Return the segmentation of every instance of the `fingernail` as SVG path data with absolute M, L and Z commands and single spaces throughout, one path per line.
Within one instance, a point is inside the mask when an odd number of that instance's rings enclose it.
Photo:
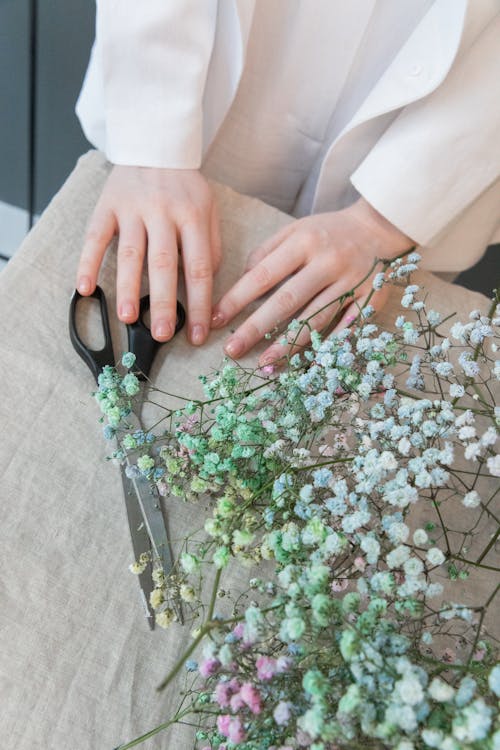
M 195 324 L 191 330 L 191 342 L 195 345 L 199 345 L 203 343 L 205 336 L 205 332 L 204 327 L 200 324 Z
M 172 326 L 166 321 L 159 321 L 154 328 L 154 335 L 156 339 L 167 339 L 171 338 L 172 332 Z
M 89 277 L 85 276 L 82 277 L 78 279 L 77 287 L 78 291 L 82 294 L 87 294 L 90 290 L 90 281 Z
M 218 311 L 213 314 L 211 320 L 211 327 L 215 328 L 219 328 L 220 327 L 224 324 L 225 320 L 225 318 L 222 312 Z
M 243 353 L 244 347 L 244 342 L 238 337 L 230 338 L 224 348 L 227 355 L 233 358 L 239 357 Z
M 269 363 L 267 364 L 261 364 L 259 370 L 262 375 L 269 376 L 273 374 L 275 370 L 275 368 L 274 364 Z
M 266 353 L 259 361 L 259 365 L 261 369 L 268 368 L 272 368 L 271 372 L 273 371 L 277 361 L 279 354 L 277 353 L 274 354 L 271 352 Z
M 121 305 L 120 311 L 121 317 L 126 318 L 134 318 L 135 316 L 135 309 L 133 304 L 129 302 L 126 302 Z

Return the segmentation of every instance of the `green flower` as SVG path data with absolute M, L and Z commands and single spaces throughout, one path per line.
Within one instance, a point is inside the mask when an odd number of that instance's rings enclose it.
M 140 390 L 140 383 L 137 377 L 132 373 L 127 373 L 122 380 L 121 385 L 123 389 L 129 396 L 133 396 L 137 394 Z
M 137 459 L 137 466 L 140 471 L 144 474 L 148 474 L 154 466 L 155 462 L 151 456 L 144 454 Z
M 305 674 L 302 680 L 302 686 L 306 693 L 308 694 L 313 698 L 321 698 L 327 694 L 330 688 L 327 678 L 317 669 L 310 669 Z
M 339 645 L 341 654 L 345 661 L 350 662 L 355 655 L 359 652 L 359 642 L 357 634 L 352 629 L 347 629 L 342 632 Z
M 213 561 L 216 568 L 221 569 L 227 566 L 229 561 L 230 553 L 228 547 L 224 546 L 218 548 L 215 552 L 213 556 Z
M 318 593 L 313 598 L 311 603 L 313 619 L 317 624 L 323 627 L 327 627 L 330 623 L 330 616 L 332 608 L 331 598 L 325 594 Z

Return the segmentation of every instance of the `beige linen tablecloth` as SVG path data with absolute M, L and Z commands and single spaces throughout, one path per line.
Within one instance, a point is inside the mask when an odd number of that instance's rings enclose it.
M 0 277 L 0 353 L 2 364 L 0 494 L 2 510 L 0 528 L 0 746 L 9 750 L 109 750 L 166 719 L 176 705 L 175 690 L 159 694 L 154 689 L 189 639 L 189 628 L 148 631 L 139 605 L 137 580 L 126 571 L 132 557 L 118 470 L 103 460 L 109 447 L 101 437 L 96 404 L 89 395 L 94 386 L 90 373 L 71 347 L 67 333 L 68 304 L 86 224 L 110 167 L 98 152 L 90 152 L 80 159 L 74 171 Z M 225 259 L 216 283 L 216 297 L 240 275 L 248 251 L 291 219 L 276 210 L 224 188 L 216 189 L 221 216 Z M 197 350 L 187 344 L 184 332 L 162 350 L 152 374 L 158 385 L 191 397 L 201 391 L 197 375 L 219 365 L 226 331 L 213 333 L 208 344 Z M 420 272 L 419 280 L 427 286 L 432 303 L 444 313 L 489 305 L 485 298 Z M 126 349 L 125 328 L 117 325 L 114 313 L 114 254 L 109 252 L 100 279 L 110 304 L 116 354 Z M 168 508 L 172 536 L 178 537 L 199 523 L 198 509 L 176 502 Z M 191 729 L 177 727 L 172 735 L 163 734 L 147 742 L 145 748 L 192 748 Z M 386 324 L 393 320 L 399 293 L 395 292 L 381 320 Z

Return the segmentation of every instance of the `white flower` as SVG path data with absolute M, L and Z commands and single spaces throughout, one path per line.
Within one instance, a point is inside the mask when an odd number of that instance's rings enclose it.
M 389 568 L 395 568 L 399 567 L 404 564 L 409 557 L 410 553 L 409 549 L 404 545 L 400 545 L 394 549 L 388 554 L 386 558 L 386 562 Z
M 423 688 L 415 674 L 411 673 L 404 675 L 404 677 L 395 684 L 395 688 L 401 699 L 404 703 L 411 706 L 419 703 L 423 700 L 424 696 Z
M 464 451 L 464 457 L 468 460 L 477 460 L 481 452 L 481 446 L 479 442 L 474 442 L 476 443 L 471 443 L 467 445 Z M 500 476 L 500 465 L 499 463 L 498 468 L 499 473 L 495 476 Z
M 500 477 L 500 454 L 498 454 L 493 457 L 489 457 L 487 460 L 487 467 L 491 475 L 496 477 Z
M 454 688 L 444 681 L 436 677 L 433 679 L 428 688 L 429 695 L 437 702 L 447 702 L 451 701 L 453 697 L 455 692 Z
M 404 563 L 404 571 L 407 576 L 412 577 L 416 577 L 422 573 L 423 569 L 423 564 L 420 558 L 412 557 Z
M 458 433 L 458 438 L 462 441 L 471 439 L 476 437 L 476 431 L 475 427 L 468 425 L 461 427 Z
M 462 499 L 462 503 L 465 507 L 472 508 L 478 507 L 481 501 L 481 499 L 476 490 L 472 490 L 465 495 Z
M 413 536 L 413 540 L 416 546 L 422 546 L 428 543 L 428 535 L 424 529 L 419 528 L 414 532 Z
M 387 532 L 389 537 L 394 544 L 399 544 L 407 541 L 409 534 L 409 529 L 407 525 L 401 522 L 396 522 L 391 524 L 391 525 Z
M 443 586 L 440 582 L 435 582 L 428 585 L 426 590 L 426 594 L 427 598 L 431 598 L 442 595 L 443 590 Z
M 411 449 L 411 444 L 408 438 L 404 437 L 402 438 L 401 438 L 398 444 L 398 451 L 404 456 L 408 456 Z
M 455 383 L 450 384 L 449 392 L 451 397 L 454 398 L 459 398 L 463 396 L 465 392 L 465 390 L 463 386 Z
M 466 410 L 456 418 L 455 423 L 456 427 L 460 427 L 467 424 L 474 424 L 474 415 L 470 410 Z
M 426 558 L 430 565 L 434 566 L 441 565 L 445 560 L 445 556 L 441 550 L 437 547 L 433 547 L 427 551 Z
M 497 433 L 494 427 L 490 426 L 485 432 L 480 439 L 481 444 L 484 446 L 490 446 L 494 445 L 497 439 Z

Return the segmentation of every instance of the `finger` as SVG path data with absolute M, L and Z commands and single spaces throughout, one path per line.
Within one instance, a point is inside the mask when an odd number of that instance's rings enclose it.
M 212 291 L 213 279 L 212 260 L 210 242 L 210 223 L 208 219 L 206 222 L 186 223 L 181 230 L 182 257 L 187 296 L 189 336 L 192 344 L 199 345 L 206 340 L 209 329 L 209 323 L 212 304 Z
M 212 268 L 213 274 L 216 273 L 222 260 L 222 247 L 219 215 L 217 205 L 214 200 L 211 207 L 210 224 L 210 243 L 212 255 Z
M 148 269 L 150 296 L 151 332 L 156 341 L 167 341 L 174 335 L 176 323 L 177 309 L 177 281 L 178 251 L 175 227 L 165 221 L 161 223 L 157 220 L 148 224 L 147 228 L 148 236 Z
M 276 326 L 290 318 L 296 311 L 300 309 L 321 290 L 324 284 L 324 270 L 320 264 L 312 265 L 296 274 L 284 284 L 249 317 L 235 332 L 226 343 L 225 350 L 228 355 L 234 358 L 241 356 L 249 350 L 269 332 L 273 330 Z
M 86 231 L 83 247 L 78 266 L 76 287 L 81 295 L 88 295 L 94 291 L 97 281 L 98 272 L 107 248 L 116 232 L 117 227 L 115 215 L 108 209 L 101 209 L 98 204 L 92 215 Z
M 246 272 L 252 269 L 291 235 L 295 228 L 295 223 L 292 222 L 284 227 L 265 241 L 251 252 L 248 256 L 245 268 L 245 272 Z
M 291 237 L 282 244 L 253 268 L 242 276 L 221 299 L 214 308 L 212 318 L 212 327 L 216 328 L 220 327 L 228 322 L 251 302 L 263 295 L 300 267 L 303 261 L 303 253 L 300 244 Z
M 310 334 L 312 330 L 322 331 L 328 328 L 342 309 L 344 302 L 345 284 L 340 281 L 331 285 L 315 297 L 304 309 L 300 315 L 300 328 L 296 331 L 289 331 L 262 353 L 259 359 L 260 366 L 268 365 L 280 359 L 304 348 L 310 341 Z M 280 343 L 284 337 L 287 343 Z
M 368 298 L 370 295 L 369 304 L 373 307 L 375 312 L 381 310 L 387 300 L 389 292 L 387 285 L 384 285 L 381 289 L 374 294 L 370 296 L 371 292 L 371 287 L 355 301 L 345 308 L 342 316 L 333 330 L 333 333 L 337 333 L 345 328 L 350 326 L 355 322 L 361 321 L 361 313 L 363 309 L 368 303 Z
M 146 230 L 142 221 L 138 216 L 119 221 L 119 237 L 117 259 L 117 315 L 122 322 L 129 323 L 137 320 L 139 309 L 139 300 L 142 270 L 146 248 Z

